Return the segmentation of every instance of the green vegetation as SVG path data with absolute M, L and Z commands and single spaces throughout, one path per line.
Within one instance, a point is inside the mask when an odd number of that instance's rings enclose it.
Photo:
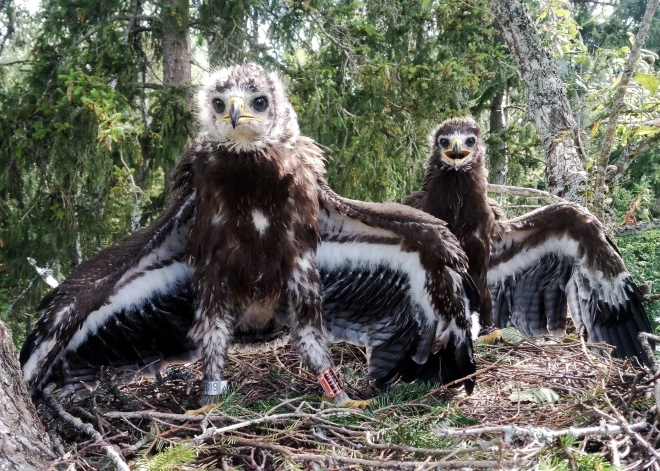
M 198 451 L 185 442 L 180 442 L 175 445 L 169 446 L 152 457 L 148 459 L 139 460 L 136 464 L 136 471 L 175 471 L 180 469 L 179 465 L 191 463 L 197 458 Z
M 262 2 L 209 0 L 186 2 L 67 0 L 43 0 L 39 12 L 28 12 L 19 2 L 1 2 L 0 16 L 0 318 L 10 325 L 19 344 L 35 321 L 35 306 L 48 289 L 26 259 L 30 257 L 61 281 L 75 265 L 128 232 L 151 221 L 165 205 L 170 171 L 195 131 L 189 83 L 166 82 L 166 66 L 173 61 L 166 40 L 173 27 L 176 35 L 190 34 L 193 82 L 213 63 L 254 60 L 284 72 L 303 132 L 319 141 L 326 148 L 329 183 L 343 195 L 360 199 L 397 201 L 420 186 L 427 152 L 426 135 L 443 118 L 470 113 L 481 122 L 492 150 L 489 159 L 495 163 L 507 151 L 507 184 L 544 188 L 544 152 L 525 110 L 525 91 L 485 0 L 409 1 L 384 2 L 379 0 Z M 607 9 L 591 1 L 539 0 L 527 2 L 541 29 L 547 46 L 558 57 L 575 115 L 583 128 L 588 161 L 593 161 L 601 142 L 612 95 L 630 47 L 626 33 L 634 32 L 644 11 L 644 1 L 620 0 Z M 612 163 L 622 166 L 632 143 L 660 141 L 657 122 L 659 74 L 654 51 L 660 43 L 660 22 L 654 20 L 618 129 Z M 637 156 L 624 177 L 611 184 L 611 209 L 616 220 L 621 221 L 631 201 L 640 195 L 644 197 L 635 215 L 640 222 L 660 213 L 656 199 L 660 196 L 659 151 L 652 144 Z M 658 265 L 653 234 L 618 241 L 637 281 L 654 280 Z M 534 201 L 504 198 L 511 216 L 527 210 Z M 504 109 L 506 118 L 503 128 L 488 129 L 491 113 Z

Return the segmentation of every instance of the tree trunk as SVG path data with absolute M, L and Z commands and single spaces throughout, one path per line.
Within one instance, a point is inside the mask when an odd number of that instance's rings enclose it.
M 19 471 L 44 470 L 56 457 L 52 450 L 52 446 L 48 436 L 45 432 L 30 398 L 27 392 L 17 359 L 17 353 L 12 340 L 11 333 L 0 321 L 0 383 L 2 390 L 0 394 L 0 471 Z
M 527 88 L 527 102 L 528 112 L 534 120 L 537 131 L 543 142 L 546 155 L 546 182 L 549 190 L 571 200 L 579 200 L 580 187 L 585 183 L 586 178 L 581 156 L 584 155 L 580 145 L 579 127 L 573 118 L 560 75 L 559 66 L 549 50 L 543 46 L 538 29 L 521 0 L 489 0 L 490 6 L 501 28 L 506 42 L 517 63 L 520 75 Z
M 163 83 L 165 87 L 174 86 L 189 85 L 191 81 L 191 61 L 189 19 L 189 5 L 188 0 L 163 0 Z
M 489 148 L 491 173 L 490 181 L 495 184 L 500 185 L 505 185 L 508 166 L 508 157 L 507 153 L 506 142 L 502 135 L 506 125 L 504 111 L 504 104 L 506 95 L 504 89 L 498 89 L 494 94 L 491 103 L 490 113 Z

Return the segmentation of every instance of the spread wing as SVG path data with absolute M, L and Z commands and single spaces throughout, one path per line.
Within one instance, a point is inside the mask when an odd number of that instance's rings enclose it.
M 99 366 L 127 366 L 137 362 L 144 372 L 166 360 L 178 358 L 195 349 L 186 338 L 192 312 L 192 270 L 183 258 L 191 222 L 194 216 L 194 196 L 189 188 L 185 168 L 188 157 L 182 159 L 175 198 L 167 210 L 148 227 L 135 231 L 76 267 L 65 281 L 51 291 L 41 302 L 37 309 L 44 312 L 21 350 L 20 359 L 24 376 L 34 394 L 42 389 L 56 366 L 58 371 L 78 371 L 77 379 L 85 381 L 84 371 L 89 367 L 93 377 Z
M 568 310 L 577 327 L 585 326 L 590 342 L 605 342 L 616 347 L 614 355 L 620 358 L 635 357 L 645 364 L 650 363 L 637 338 L 638 332 L 651 332 L 651 326 L 641 301 L 642 295 L 626 268 L 617 248 L 604 232 L 598 220 L 586 210 L 574 203 L 557 203 L 514 219 L 497 221 L 493 236 L 488 281 L 493 301 L 493 316 L 497 325 L 503 327 L 509 322 L 518 327 L 525 335 L 564 334 Z
M 402 205 L 366 203 L 340 198 L 321 180 L 319 186 L 321 242 L 318 248 L 316 261 L 324 283 L 324 313 L 332 341 L 344 341 L 368 347 L 370 355 L 368 379 L 375 379 L 377 386 L 386 386 L 402 376 L 404 380 L 424 379 L 448 383 L 476 372 L 472 355 L 470 306 L 479 301 L 475 288 L 466 272 L 467 260 L 457 241 L 442 222 L 422 212 Z M 468 393 L 472 390 L 474 379 L 463 381 Z
M 465 257 L 458 244 L 441 222 L 423 213 L 397 205 L 378 205 L 341 199 L 322 183 L 320 192 L 322 241 L 316 256 L 324 287 L 324 310 L 332 341 L 346 341 L 367 346 L 371 351 L 370 376 L 381 386 L 391 383 L 405 371 L 404 380 L 423 379 L 451 381 L 475 372 L 469 328 L 469 305 L 476 302 L 473 288 L 465 272 Z M 190 188 L 190 162 L 194 155 L 190 153 L 181 160 L 178 171 L 179 198 L 150 226 L 127 236 L 74 269 L 68 278 L 45 298 L 39 307 L 44 313 L 20 353 L 23 372 L 35 394 L 52 375 L 73 392 L 94 386 L 100 369 L 106 367 L 122 381 L 157 371 L 170 362 L 191 360 L 198 354 L 186 335 L 193 321 L 195 300 L 192 284 L 192 271 L 183 258 L 194 211 L 194 196 Z M 247 342 L 265 341 L 264 335 L 258 335 Z M 465 383 L 470 390 L 474 379 Z

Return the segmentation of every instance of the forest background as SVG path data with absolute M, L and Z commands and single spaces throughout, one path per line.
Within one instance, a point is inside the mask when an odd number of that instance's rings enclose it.
M 525 87 L 487 0 L 44 0 L 40 3 L 0 0 L 0 319 L 9 325 L 19 346 L 36 320 L 35 306 L 49 288 L 43 279 L 50 275 L 61 282 L 75 265 L 130 231 L 149 224 L 166 204 L 168 177 L 187 143 L 196 133 L 192 104 L 193 86 L 214 64 L 253 61 L 283 72 L 304 134 L 316 139 L 326 150 L 329 183 L 342 196 L 377 201 L 397 201 L 420 186 L 428 151 L 426 135 L 439 121 L 469 113 L 480 122 L 486 138 L 491 183 L 554 191 L 546 173 L 546 152 L 527 107 Z M 624 95 L 624 103 L 616 122 L 613 147 L 606 154 L 606 181 L 598 181 L 596 172 L 618 85 L 648 3 L 644 0 L 530 0 L 525 2 L 540 32 L 544 48 L 557 62 L 572 115 L 580 130 L 582 182 L 573 198 L 598 212 L 614 236 L 635 279 L 660 292 L 660 231 L 652 230 L 660 213 L 660 62 L 660 16 L 656 14 Z M 520 214 L 548 201 L 495 194 L 509 216 Z M 638 223 L 634 231 L 620 231 L 623 224 Z M 655 320 L 660 310 L 649 302 L 648 308 Z

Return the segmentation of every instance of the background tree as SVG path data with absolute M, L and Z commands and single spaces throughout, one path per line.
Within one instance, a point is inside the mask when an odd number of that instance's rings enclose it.
M 595 163 L 611 109 L 611 98 L 631 47 L 625 32 L 636 32 L 645 10 L 645 1 L 621 0 L 604 9 L 600 2 L 553 0 L 503 3 L 524 13 L 535 42 L 528 55 L 555 65 L 548 76 L 517 66 L 520 57 L 507 49 L 507 29 L 495 0 L 433 0 L 425 2 L 366 0 L 339 3 L 322 0 L 281 2 L 154 0 L 44 0 L 38 14 L 31 14 L 9 1 L 0 4 L 0 271 L 0 315 L 11 325 L 18 343 L 32 326 L 34 306 L 47 289 L 28 261 L 29 256 L 61 280 L 75 264 L 129 231 L 149 222 L 165 205 L 169 173 L 194 132 L 189 88 L 214 62 L 254 60 L 284 72 L 304 133 L 318 140 L 326 149 L 329 181 L 338 192 L 353 198 L 396 201 L 419 187 L 427 155 L 426 134 L 443 118 L 470 113 L 482 123 L 490 149 L 491 180 L 501 183 L 562 191 L 565 181 L 578 177 L 577 200 L 591 205 Z M 654 53 L 642 49 L 615 132 L 609 199 L 604 200 L 614 220 L 622 220 L 631 201 L 642 195 L 636 217 L 652 218 L 660 185 L 657 175 L 657 134 L 658 74 Z M 511 216 L 539 203 L 521 198 L 499 196 Z M 530 90 L 537 83 L 553 93 L 538 96 L 535 106 L 528 106 Z M 561 95 L 561 119 L 540 118 Z M 660 44 L 658 20 L 651 23 L 649 44 Z M 569 152 L 569 162 L 547 157 L 561 147 Z

